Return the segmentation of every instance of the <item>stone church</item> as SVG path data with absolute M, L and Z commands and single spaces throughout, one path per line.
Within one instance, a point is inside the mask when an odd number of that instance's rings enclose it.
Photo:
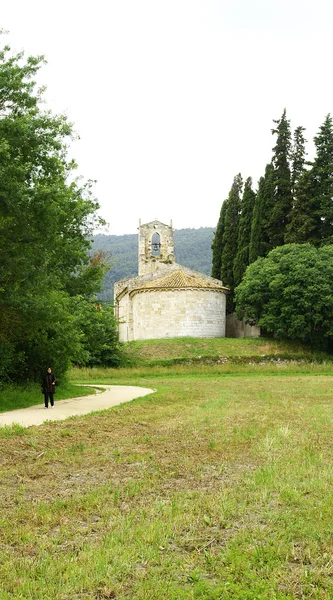
M 138 276 L 115 283 L 115 310 L 119 328 L 119 340 L 126 341 L 187 336 L 194 337 L 224 337 L 226 328 L 226 295 L 228 291 L 219 280 L 207 276 L 176 263 L 172 222 L 169 226 L 155 220 L 146 224 L 139 223 L 138 250 Z

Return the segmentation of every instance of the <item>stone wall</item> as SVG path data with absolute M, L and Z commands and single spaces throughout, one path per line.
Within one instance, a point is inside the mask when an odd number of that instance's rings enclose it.
M 134 338 L 132 336 L 131 338 L 133 325 L 132 312 L 132 304 L 128 294 L 125 294 L 119 303 L 115 304 L 115 316 L 118 323 L 119 340 L 123 342 L 129 341 Z
M 226 337 L 236 338 L 253 337 L 260 337 L 261 332 L 260 331 L 260 327 L 250 325 L 245 323 L 245 322 L 238 319 L 235 314 L 229 314 L 226 318 Z
M 132 297 L 133 311 L 133 332 L 129 332 L 130 340 L 191 336 L 192 337 L 225 337 L 225 310 L 226 297 L 224 293 L 215 290 L 179 289 L 181 290 L 157 291 L 148 291 L 137 293 Z

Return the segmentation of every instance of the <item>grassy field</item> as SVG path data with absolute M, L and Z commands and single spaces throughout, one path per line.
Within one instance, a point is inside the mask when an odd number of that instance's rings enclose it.
M 8 384 L 0 386 L 0 413 L 20 408 L 24 408 L 38 404 L 44 404 L 44 397 L 41 391 L 41 385 L 30 383 L 32 384 L 18 385 Z M 86 395 L 91 394 L 91 388 L 90 390 L 82 386 L 72 384 L 72 382 L 64 381 L 57 388 L 55 396 L 56 401 L 68 398 L 80 397 Z
M 129 363 L 136 366 L 157 366 L 177 364 L 186 364 L 191 361 L 198 362 L 202 364 L 247 363 L 251 360 L 255 362 L 283 360 L 301 360 L 321 362 L 330 359 L 327 354 L 316 351 L 296 343 L 278 341 L 271 339 L 255 338 L 241 339 L 229 338 L 201 339 L 200 338 L 183 338 L 129 342 L 125 346 L 125 355 Z
M 250 600 L 333 599 L 332 461 L 333 457 L 332 429 L 333 421 L 332 396 L 333 373 L 329 358 L 321 356 L 317 364 L 312 355 L 306 361 L 303 349 L 299 349 L 299 360 L 286 358 L 297 351 L 272 343 L 280 360 L 271 361 L 272 349 L 258 340 L 224 340 L 215 341 L 184 341 L 190 355 L 184 356 L 179 348 L 161 357 L 162 364 L 151 364 L 163 342 L 139 343 L 140 353 L 133 343 L 129 351 L 137 354 L 134 367 L 120 370 L 72 370 L 72 382 L 108 382 L 153 387 L 157 393 L 103 412 L 26 429 L 19 428 L 11 438 L 0 439 L 2 508 L 0 520 L 0 600 L 73 600 L 113 598 L 119 600 Z M 228 362 L 189 362 L 167 367 L 164 360 L 205 355 L 229 357 Z M 229 359 L 244 355 L 250 358 L 239 364 Z M 260 360 L 252 361 L 256 352 Z

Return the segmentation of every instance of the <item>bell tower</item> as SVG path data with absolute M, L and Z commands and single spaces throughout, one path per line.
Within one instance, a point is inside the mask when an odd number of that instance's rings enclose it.
M 162 268 L 166 265 L 175 263 L 174 244 L 172 221 L 170 221 L 170 226 L 164 224 L 156 220 L 142 225 L 140 219 L 139 223 L 138 248 L 138 272 L 139 276 L 156 271 Z

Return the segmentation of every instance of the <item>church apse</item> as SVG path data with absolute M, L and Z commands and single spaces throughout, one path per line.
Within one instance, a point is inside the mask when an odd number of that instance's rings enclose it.
M 191 336 L 196 337 L 225 337 L 226 303 L 226 290 L 221 281 L 202 274 L 176 263 L 172 222 L 168 226 L 156 220 L 143 225 L 139 221 L 138 250 L 138 276 L 115 283 L 115 304 L 118 310 L 117 315 L 120 341 Z

